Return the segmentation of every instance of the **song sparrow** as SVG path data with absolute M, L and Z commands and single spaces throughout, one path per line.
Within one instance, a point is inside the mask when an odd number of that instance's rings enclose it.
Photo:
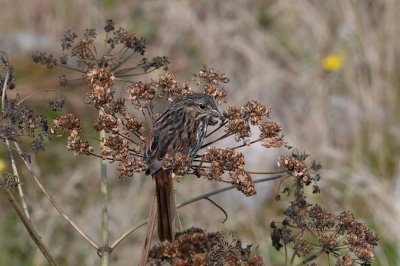
M 145 152 L 144 156 L 149 165 L 146 174 L 151 174 L 155 180 L 156 184 L 156 192 L 158 211 L 158 234 L 160 241 L 168 240 L 172 242 L 173 238 L 172 224 L 175 208 L 174 203 L 173 192 L 172 171 L 168 169 L 163 169 L 163 160 L 166 154 L 179 152 L 187 156 L 192 160 L 195 156 L 201 147 L 205 137 L 208 125 L 212 117 L 223 117 L 212 97 L 204 93 L 193 93 L 178 100 L 165 110 L 163 114 L 157 119 L 153 127 L 151 134 L 146 142 Z

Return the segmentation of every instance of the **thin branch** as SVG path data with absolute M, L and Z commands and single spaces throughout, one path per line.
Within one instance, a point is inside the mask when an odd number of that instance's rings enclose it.
M 15 158 L 11 148 L 10 142 L 7 138 L 6 141 L 6 145 L 8 149 L 9 156 L 10 158 L 13 171 L 13 173 L 16 179 L 18 191 L 21 203 L 25 214 L 29 221 L 30 220 L 31 220 L 30 214 L 28 208 L 25 198 L 24 192 L 23 190 L 18 171 L 16 164 Z
M 123 60 L 119 62 L 114 66 L 112 68 L 110 71 L 112 72 L 113 71 L 120 67 L 128 61 L 135 53 L 134 52 L 128 56 L 125 57 L 124 60 Z M 125 68 L 115 72 L 115 75 L 118 75 L 120 73 L 124 73 L 124 71 L 127 71 L 125 70 L 129 68 Z M 134 67 L 132 68 L 138 68 L 136 67 L 138 66 Z M 126 52 L 125 50 L 124 54 Z
M 293 265 L 294 260 L 296 256 L 296 252 L 293 252 L 293 253 L 290 260 L 290 265 Z M 285 243 L 285 249 L 287 249 L 287 245 Z M 287 250 L 286 253 L 287 255 Z
M 317 258 L 323 254 L 323 252 L 322 251 L 318 251 L 318 252 L 312 255 L 311 255 L 307 258 L 298 264 L 299 265 L 305 265 L 309 263 L 311 261 Z
M 138 143 L 128 137 L 123 134 L 119 132 L 117 132 L 117 135 L 121 136 L 121 137 L 126 139 L 127 140 L 131 142 L 137 146 L 140 146 Z
M 230 148 L 232 149 L 236 149 L 241 148 L 245 146 L 249 146 L 249 145 L 253 144 L 262 140 L 262 138 L 260 138 L 255 140 L 254 140 L 248 143 L 244 143 L 240 145 Z
M 229 190 L 236 189 L 237 187 L 236 185 L 232 185 L 227 187 L 215 190 L 216 191 L 209 192 L 198 196 L 183 202 L 177 206 L 179 208 L 187 205 L 192 203 L 215 195 Z M 276 175 L 278 176 L 269 177 L 258 179 L 253 181 L 254 184 L 263 182 L 270 181 L 286 177 L 286 175 Z
M 65 68 L 71 70 L 76 71 L 83 74 L 86 74 L 86 72 L 81 68 L 77 66 L 73 65 L 69 63 L 67 64 L 65 64 L 57 65 L 63 68 Z
M 282 179 L 280 181 L 278 185 L 278 187 L 277 192 L 278 190 L 277 194 L 281 193 L 280 192 L 281 186 L 283 182 L 283 180 L 291 176 L 292 175 L 288 175 L 286 176 Z
M 202 145 L 200 149 L 202 149 L 215 143 L 219 141 L 232 135 L 234 134 L 229 132 L 225 134 L 215 140 L 212 141 L 203 145 Z
M 265 175 L 278 174 L 285 173 L 288 171 L 286 170 L 281 170 L 281 171 L 265 172 L 250 171 L 246 171 L 247 173 L 256 175 L 260 175 L 265 174 Z
M 98 158 L 102 159 L 104 158 L 100 155 L 90 152 L 89 153 L 90 155 Z
M 126 82 L 133 83 L 132 80 L 128 80 L 120 79 L 121 78 L 127 77 L 131 77 L 143 75 L 148 74 L 158 69 L 156 68 L 142 72 L 133 74 L 117 75 L 115 75 L 118 80 L 121 81 Z
M 45 89 L 43 90 L 37 91 L 25 97 L 18 102 L 17 105 L 20 105 L 21 104 L 28 99 L 41 93 L 45 92 L 54 91 L 58 91 L 55 89 Z
M 148 220 L 149 219 L 146 219 L 135 225 L 130 229 L 123 234 L 116 240 L 115 240 L 111 246 L 112 251 L 113 250 L 129 235 L 133 232 L 145 225 L 147 224 Z
M 211 132 L 207 134 L 205 138 L 209 137 L 211 135 L 217 131 L 221 128 L 228 123 L 228 120 L 225 121 L 218 126 L 218 127 Z
M 22 160 L 36 183 L 42 192 L 47 198 L 50 202 L 65 220 L 92 246 L 97 250 L 99 249 L 99 245 L 98 245 L 87 235 L 82 231 L 82 229 L 77 226 L 75 222 L 70 219 L 68 215 L 64 212 L 57 202 L 54 199 L 47 191 L 42 184 L 35 173 L 34 172 L 32 168 L 29 164 L 22 156 L 23 153 L 18 143 L 14 142 L 14 144 Z
M 289 265 L 287 264 L 288 256 L 287 246 L 285 243 L 284 247 L 285 255 L 285 266 Z
M 141 266 L 145 266 L 146 264 L 150 248 L 153 233 L 154 229 L 155 222 L 157 218 L 158 213 L 157 206 L 157 202 L 156 193 L 154 193 L 151 210 L 150 211 L 149 219 L 147 221 L 148 224 L 146 233 L 146 237 L 139 264 Z
M 214 201 L 212 200 L 208 197 L 204 198 L 209 201 L 219 209 L 222 211 L 225 216 L 225 218 L 222 223 L 225 223 L 228 218 L 228 215 L 226 211 L 219 205 Z
M 24 214 L 24 212 L 18 204 L 12 193 L 9 189 L 5 189 L 8 199 L 16 211 L 18 215 L 28 232 L 30 236 L 44 256 L 49 264 L 49 265 L 54 266 L 58 265 L 52 255 L 51 255 L 49 250 L 40 237 L 35 229 L 32 225 L 31 221 Z
M 195 202 L 201 200 L 206 199 L 214 195 L 230 190 L 237 188 L 237 186 L 234 185 L 223 188 L 204 194 L 198 196 L 183 202 L 177 206 L 178 209 L 187 205 Z M 146 219 L 135 225 L 123 234 L 116 240 L 114 242 L 111 246 L 111 249 L 114 250 L 116 246 L 117 246 L 126 238 L 132 233 L 143 226 L 146 225 L 148 220 Z M 259 179 L 254 181 L 254 183 L 258 183 L 275 180 L 280 178 L 287 177 L 284 175 L 277 175 L 279 176 L 268 177 Z
M 67 82 L 82 81 L 84 80 L 84 77 L 79 77 L 81 78 L 69 78 L 68 77 Z
M 1 54 L 5 57 L 7 64 L 7 72 L 5 77 L 3 86 L 2 91 L 2 111 L 3 111 L 5 104 L 6 91 L 7 85 L 10 75 L 10 67 L 8 63 L 8 57 L 6 53 L 2 51 L 0 51 L 0 55 Z

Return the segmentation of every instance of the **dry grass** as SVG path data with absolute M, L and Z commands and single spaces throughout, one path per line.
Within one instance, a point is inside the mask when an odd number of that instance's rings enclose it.
M 257 99 L 272 108 L 274 118 L 280 121 L 291 144 L 305 149 L 315 157 L 321 160 L 324 166 L 322 192 L 324 202 L 335 210 L 351 209 L 377 230 L 384 243 L 376 253 L 378 265 L 395 265 L 399 258 L 396 250 L 399 245 L 400 228 L 397 223 L 400 217 L 400 167 L 399 89 L 400 21 L 400 0 L 368 1 L 232 1 L 228 3 L 215 1 L 151 1 L 144 3 L 133 1 L 117 2 L 76 0 L 50 3 L 44 1 L 14 2 L 3 1 L 0 13 L 4 26 L 0 39 L 1 48 L 9 53 L 11 60 L 22 54 L 12 47 L 22 47 L 18 36 L 34 36 L 32 47 L 39 49 L 43 40 L 47 47 L 55 47 L 64 31 L 69 28 L 81 32 L 84 28 L 103 25 L 105 18 L 113 18 L 118 24 L 127 25 L 134 31 L 144 35 L 151 41 L 148 49 L 153 55 L 166 54 L 173 63 L 173 72 L 187 78 L 205 63 L 227 73 L 231 80 L 229 87 L 236 103 L 243 103 L 250 99 Z M 182 213 L 186 225 L 195 225 L 208 229 L 235 229 L 243 232 L 248 240 L 260 244 L 259 251 L 268 264 L 275 262 L 276 254 L 272 254 L 268 226 L 271 219 L 279 214 L 279 203 L 273 201 L 273 184 L 263 184 L 254 198 L 244 200 L 243 196 L 233 192 L 215 197 L 231 216 L 225 225 L 219 223 L 223 218 L 214 207 L 204 202 L 183 209 Z M 52 170 L 50 175 L 43 171 L 50 188 L 62 204 L 93 237 L 99 235 L 100 211 L 95 202 L 98 183 L 95 161 L 90 168 L 79 165 L 79 160 L 63 155 L 63 160 L 68 160 L 67 166 Z M 65 224 L 34 189 L 29 189 L 28 196 L 40 204 L 41 209 L 34 209 L 33 216 L 40 223 L 39 229 L 53 248 L 56 255 L 65 258 L 65 265 L 96 265 L 98 259 L 85 243 L 72 233 Z M 111 199 L 111 237 L 115 236 L 146 215 L 149 204 L 147 191 L 152 191 L 152 182 L 137 178 L 127 184 L 120 180 L 113 180 Z M 115 265 L 127 265 L 140 248 L 137 244 L 144 234 L 144 230 L 129 239 L 115 255 Z M 205 183 L 200 180 L 186 180 L 177 186 L 178 199 L 184 199 L 211 189 L 213 183 Z M 329 54 L 336 54 L 344 57 L 345 63 L 340 71 L 332 72 L 322 69 L 320 60 Z M 253 150 L 255 167 L 264 168 L 266 160 L 273 166 L 274 153 L 268 159 L 258 159 L 261 155 Z M 1 214 L 0 224 L 7 225 L 10 214 Z M 39 252 L 32 265 L 41 265 L 43 261 Z M 24 237 L 19 237 L 14 247 L 26 242 Z M 0 250 L 11 252 L 3 241 Z M 33 250 L 18 251 L 30 257 Z M 20 89 L 35 86 L 18 83 Z M 24 235 L 23 228 L 17 227 L 18 235 Z M 54 154 L 61 156 L 63 150 L 53 150 Z M 18 264 L 15 258 L 4 261 Z M 9 255 L 3 252 L 0 261 Z

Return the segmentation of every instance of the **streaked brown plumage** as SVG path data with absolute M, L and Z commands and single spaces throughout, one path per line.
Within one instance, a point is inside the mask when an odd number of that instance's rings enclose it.
M 213 98 L 207 94 L 201 93 L 193 93 L 188 96 L 178 100 L 168 107 L 155 123 L 151 134 L 146 143 L 145 157 L 149 165 L 146 173 L 152 175 L 156 183 L 156 191 L 158 210 L 158 233 L 160 241 L 166 240 L 173 241 L 173 235 L 172 224 L 175 210 L 173 194 L 173 186 L 171 174 L 171 170 L 162 168 L 165 155 L 178 152 L 186 155 L 191 159 L 193 159 L 202 145 L 206 134 L 207 127 L 211 117 L 222 117 Z

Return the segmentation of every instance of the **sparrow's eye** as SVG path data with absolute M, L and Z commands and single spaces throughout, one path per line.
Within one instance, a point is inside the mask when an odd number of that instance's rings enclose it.
M 206 106 L 202 103 L 200 103 L 199 106 L 200 109 L 205 109 Z

